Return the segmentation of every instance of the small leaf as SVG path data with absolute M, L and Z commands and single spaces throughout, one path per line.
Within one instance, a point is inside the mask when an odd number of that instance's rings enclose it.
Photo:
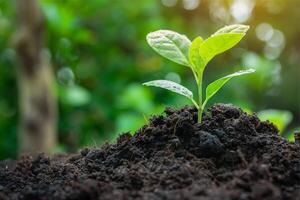
M 226 33 L 238 33 L 245 34 L 249 28 L 249 26 L 245 25 L 237 24 L 232 25 L 226 26 L 220 29 L 211 36 L 214 36 Z
M 244 37 L 246 33 L 249 28 L 249 26 L 243 25 L 230 25 L 232 26 L 227 26 L 219 30 L 215 33 L 212 35 L 201 44 L 200 49 L 199 51 L 200 55 L 204 61 L 204 66 L 214 57 L 219 54 L 224 52 L 229 49 L 233 47 Z
M 160 87 L 161 88 L 166 89 L 173 92 L 180 94 L 190 99 L 194 98 L 193 97 L 193 93 L 190 90 L 183 86 L 172 81 L 164 80 L 154 80 L 149 82 L 143 83 L 143 85 L 148 86 Z
M 199 52 L 200 46 L 204 40 L 200 36 L 196 38 L 195 38 L 192 43 L 189 49 L 189 60 L 192 66 L 195 70 L 197 72 L 202 65 L 203 67 L 203 60 L 200 55 Z
M 234 77 L 243 75 L 255 72 L 255 70 L 253 69 L 249 69 L 247 70 L 242 70 L 226 76 L 219 79 L 209 84 L 206 89 L 206 97 L 204 104 L 203 102 L 203 107 L 204 109 L 205 105 L 210 98 L 217 93 L 218 90 L 221 89 L 224 84 L 232 78 Z
M 189 66 L 188 55 L 190 44 L 191 46 L 191 41 L 184 35 L 168 30 L 161 30 L 153 32 L 152 32 L 147 35 L 147 41 L 150 46 L 158 53 L 164 57 L 177 63 L 185 66 Z

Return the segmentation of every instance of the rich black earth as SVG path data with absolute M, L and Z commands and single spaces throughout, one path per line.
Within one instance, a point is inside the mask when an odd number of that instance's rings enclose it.
M 300 145 L 287 141 L 278 135 L 278 129 L 268 122 L 262 122 L 254 115 L 248 115 L 238 108 L 228 105 L 221 104 L 213 106 L 204 118 L 203 123 L 197 124 L 197 114 L 194 108 L 186 107 L 180 110 L 166 109 L 166 116 L 156 116 L 133 136 L 127 133 L 121 135 L 116 143 L 103 145 L 100 149 L 84 149 L 79 153 L 74 155 L 56 156 L 52 158 L 42 155 L 35 158 L 25 157 L 17 161 L 17 164 L 9 164 L 2 162 L 0 166 L 0 199 L 25 199 L 29 200 L 66 199 L 114 199 L 165 199 L 236 200 L 259 200 L 263 199 L 274 200 L 282 199 L 283 200 L 300 199 Z

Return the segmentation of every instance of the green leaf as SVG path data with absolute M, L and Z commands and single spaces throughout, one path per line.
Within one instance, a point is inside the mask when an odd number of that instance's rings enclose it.
M 232 78 L 234 77 L 243 75 L 255 72 L 255 70 L 253 69 L 250 69 L 246 70 L 242 70 L 226 76 L 219 79 L 209 84 L 206 89 L 206 98 L 203 104 L 202 108 L 204 109 L 205 106 L 208 100 L 217 93 L 218 90 L 221 89 L 224 84 Z
M 193 99 L 193 94 L 190 90 L 183 86 L 172 81 L 164 80 L 156 80 L 148 82 L 142 84 L 146 86 L 151 86 L 158 87 L 180 94 L 190 99 Z
M 186 66 L 191 66 L 189 65 L 188 56 L 189 48 L 191 44 L 191 41 L 184 35 L 168 30 L 160 30 L 158 31 L 152 32 L 147 35 L 147 41 L 150 46 L 158 53 L 164 57 L 177 63 Z
M 232 25 L 226 26 L 220 29 L 213 34 L 211 35 L 214 36 L 226 33 L 238 33 L 245 34 L 249 28 L 249 26 L 245 25 L 237 24 Z
M 249 28 L 249 26 L 244 25 L 240 25 L 236 25 L 226 26 L 218 31 L 212 35 L 201 44 L 199 51 L 200 55 L 204 61 L 204 63 L 202 67 L 204 68 L 207 63 L 214 57 L 219 54 L 224 52 L 229 49 L 233 47 L 244 37 L 246 33 Z
M 197 73 L 199 68 L 201 66 L 203 66 L 203 60 L 200 55 L 199 52 L 200 46 L 204 40 L 200 36 L 196 38 L 195 38 L 192 43 L 189 49 L 189 60 L 193 68 Z

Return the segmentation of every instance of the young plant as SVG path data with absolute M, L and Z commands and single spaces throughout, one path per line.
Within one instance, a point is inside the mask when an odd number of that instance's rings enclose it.
M 166 80 L 156 80 L 144 83 L 143 85 L 163 88 L 182 95 L 190 99 L 198 110 L 198 122 L 201 122 L 202 118 L 202 114 L 206 104 L 219 89 L 229 80 L 234 77 L 252 73 L 255 71 L 254 69 L 242 70 L 216 80 L 209 84 L 206 89 L 206 95 L 203 102 L 202 82 L 204 69 L 210 60 L 217 55 L 235 46 L 245 35 L 250 26 L 236 24 L 236 25 L 225 26 L 213 34 L 205 40 L 199 36 L 191 42 L 186 36 L 169 30 L 161 30 L 149 33 L 147 36 L 147 42 L 156 52 L 162 56 L 179 64 L 190 68 L 192 71 L 196 81 L 198 90 L 198 101 L 194 100 L 193 93 L 185 87 L 174 82 Z

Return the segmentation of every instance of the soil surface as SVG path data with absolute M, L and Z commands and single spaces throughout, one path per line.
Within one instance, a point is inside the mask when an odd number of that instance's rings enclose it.
M 54 156 L 50 158 L 42 154 L 34 158 L 26 157 L 19 159 L 16 163 L 5 161 L 0 162 L 0 199 L 25 199 L 29 200 L 66 199 L 70 200 L 89 199 L 148 199 L 166 199 L 233 200 L 279 200 L 300 200 L 300 145 L 287 141 L 278 135 L 278 129 L 268 122 L 262 122 L 254 115 L 248 115 L 240 109 L 230 105 L 219 104 L 212 107 L 206 114 L 201 124 L 196 123 L 197 119 L 196 109 L 189 107 L 178 110 L 167 108 L 164 116 L 155 116 L 133 136 L 128 133 L 121 135 L 115 144 L 106 144 L 99 148 L 83 149 L 79 154 Z

